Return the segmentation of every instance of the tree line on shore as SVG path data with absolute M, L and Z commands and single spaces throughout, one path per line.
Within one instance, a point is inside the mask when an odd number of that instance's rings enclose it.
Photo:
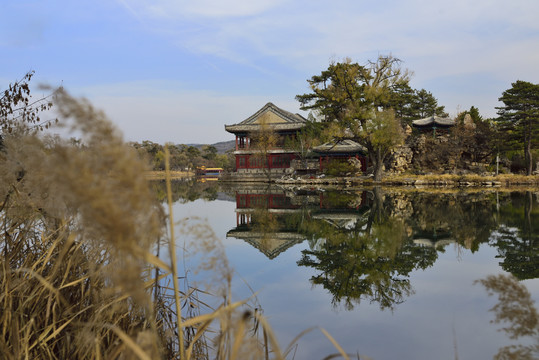
M 293 141 L 289 141 L 284 145 L 296 151 L 300 158 L 305 157 L 309 148 L 327 141 L 352 139 L 366 147 L 375 180 L 380 180 L 384 170 L 391 168 L 392 157 L 404 144 L 414 152 L 414 161 L 408 171 L 419 174 L 427 172 L 453 172 L 465 168 L 465 163 L 480 163 L 488 165 L 487 171 L 501 166 L 501 171 L 531 175 L 534 170 L 538 171 L 536 162 L 539 155 L 539 84 L 518 80 L 498 98 L 504 105 L 498 108 L 498 118 L 483 118 L 475 106 L 456 115 L 456 125 L 442 138 L 424 136 L 418 146 L 418 136 L 407 136 L 413 120 L 435 115 L 441 117 L 449 116 L 432 93 L 424 89 L 413 89 L 410 85 L 411 72 L 403 68 L 401 60 L 391 55 L 380 55 L 376 61 L 368 61 L 364 66 L 348 58 L 330 64 L 327 69 L 307 80 L 311 92 L 295 96 L 302 110 L 309 111 L 308 122 Z M 8 86 L 0 97 L 0 147 L 3 135 L 12 131 L 23 122 L 30 129 L 44 130 L 57 120 L 41 120 L 40 113 L 51 108 L 53 104 L 53 94 L 37 100 L 32 100 L 29 84 L 34 72 L 30 72 L 21 79 Z M 223 168 L 227 170 L 234 170 L 234 158 L 231 151 L 222 154 L 212 145 L 202 145 L 168 144 L 171 170 L 182 171 L 193 171 L 199 166 Z M 145 140 L 130 143 L 149 163 L 154 170 L 165 170 L 164 145 Z M 73 141 L 80 145 L 80 140 Z
M 435 115 L 446 116 L 444 107 L 438 105 L 435 97 L 425 89 L 417 90 L 410 88 L 410 72 L 401 66 L 401 60 L 390 55 L 380 55 L 376 61 L 369 61 L 365 66 L 348 59 L 331 63 L 327 69 L 309 79 L 310 92 L 295 97 L 301 104 L 301 110 L 311 110 L 312 117 L 320 129 L 318 134 L 333 139 L 349 138 L 355 140 L 367 148 L 375 180 L 380 180 L 384 167 L 392 153 L 406 141 L 405 130 L 413 120 Z M 475 106 L 457 115 L 456 124 L 452 129 L 449 136 L 442 141 L 434 141 L 423 151 L 427 157 L 440 159 L 442 163 L 453 161 L 456 169 L 461 158 L 469 157 L 473 161 L 492 162 L 496 156 L 502 156 L 511 170 L 531 175 L 536 165 L 532 159 L 537 159 L 539 142 L 539 84 L 518 80 L 498 98 L 504 105 L 498 108 L 498 118 L 483 119 Z M 441 162 L 427 160 L 417 164 L 425 170 L 438 169 Z
M 407 171 L 413 173 L 470 171 L 480 173 L 495 171 L 530 174 L 537 168 L 539 137 L 539 84 L 518 80 L 499 97 L 504 106 L 498 108 L 498 118 L 483 118 L 476 106 L 457 114 L 454 126 L 442 136 L 423 136 L 421 141 L 415 132 L 410 135 L 412 121 L 430 116 L 447 117 L 447 112 L 432 93 L 424 89 L 415 89 L 410 86 L 411 72 L 401 66 L 401 60 L 390 55 L 380 55 L 376 61 L 368 61 L 366 66 L 347 58 L 338 62 L 332 62 L 327 69 L 307 80 L 311 92 L 295 96 L 302 110 L 309 111 L 307 124 L 294 139 L 288 139 L 284 146 L 297 152 L 300 158 L 306 157 L 310 148 L 321 143 L 345 139 L 355 140 L 367 149 L 374 179 L 380 180 L 384 171 L 391 168 L 392 157 L 404 146 L 410 149 L 414 154 L 413 162 Z M 232 154 L 218 154 L 212 145 L 205 145 L 201 149 L 186 145 L 173 145 L 171 149 L 171 168 L 176 169 L 192 169 L 198 166 L 221 167 L 233 171 L 234 164 Z M 149 141 L 132 144 L 149 158 L 155 170 L 164 169 L 163 146 Z M 265 160 L 265 155 L 277 141 L 277 137 L 266 129 L 250 136 L 255 140 L 264 136 L 265 141 L 256 141 L 261 159 Z M 486 165 L 474 168 L 470 164 Z
M 215 167 L 230 170 L 233 162 L 231 153 L 219 154 L 217 148 L 212 145 L 203 145 L 197 146 L 182 144 L 168 144 L 169 153 L 170 169 L 174 171 L 193 171 L 198 167 L 204 166 L 207 167 Z M 140 155 L 148 161 L 153 169 L 158 171 L 165 170 L 165 146 L 148 140 L 140 142 L 131 142 L 130 145 L 137 149 Z

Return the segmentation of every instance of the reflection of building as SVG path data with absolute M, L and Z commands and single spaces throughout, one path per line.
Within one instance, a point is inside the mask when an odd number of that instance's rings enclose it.
M 305 237 L 300 234 L 291 231 L 289 232 L 281 231 L 269 234 L 267 233 L 253 231 L 247 228 L 238 227 L 238 228 L 231 230 L 227 233 L 227 237 L 231 237 L 243 240 L 259 250 L 271 260 L 289 248 L 304 241 Z
M 414 244 L 416 244 L 435 248 L 437 249 L 441 247 L 444 247 L 451 244 L 456 244 L 457 242 L 456 240 L 452 239 L 445 239 L 433 241 L 434 240 L 423 238 L 413 239 Z
M 236 147 L 234 152 L 236 161 L 236 172 L 245 175 L 249 175 L 264 174 L 264 169 L 269 169 L 271 173 L 284 173 L 290 166 L 290 162 L 297 157 L 294 150 L 286 149 L 285 145 L 287 141 L 294 140 L 298 131 L 305 126 L 306 119 L 298 114 L 294 114 L 279 108 L 272 103 L 268 103 L 254 114 L 240 123 L 232 125 L 225 125 L 225 130 L 236 135 Z M 261 147 L 256 144 L 257 136 L 262 131 L 271 131 L 276 136 L 276 140 L 271 148 L 266 150 L 266 154 L 261 158 Z
M 259 250 L 271 259 L 293 246 L 304 241 L 307 237 L 301 233 L 300 224 L 307 224 L 313 221 L 328 223 L 334 230 L 357 228 L 361 227 L 365 219 L 365 215 L 369 208 L 366 204 L 367 198 L 365 192 L 351 194 L 340 192 L 312 191 L 290 192 L 277 187 L 270 188 L 259 186 L 249 185 L 235 191 L 236 205 L 236 227 L 228 232 L 226 236 L 243 240 Z
M 269 258 L 272 259 L 294 245 L 304 241 L 306 238 L 297 232 L 297 228 L 288 226 L 284 218 L 298 212 L 301 210 L 299 206 L 292 204 L 291 198 L 287 196 L 283 190 L 275 188 L 244 187 L 240 190 L 236 191 L 236 227 L 227 233 L 227 237 L 232 237 L 243 240 L 259 250 Z
M 413 236 L 412 236 L 414 244 L 437 248 L 435 249 L 442 248 L 450 244 L 454 244 L 458 242 L 452 236 L 451 230 L 434 229 L 431 231 L 427 231 L 423 229 L 418 229 L 420 230 L 415 230 Z

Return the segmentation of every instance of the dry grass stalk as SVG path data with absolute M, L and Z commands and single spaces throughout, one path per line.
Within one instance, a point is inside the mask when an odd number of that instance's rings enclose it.
M 222 247 L 207 226 L 191 225 L 182 228 L 197 237 L 197 246 L 212 256 L 202 268 L 216 272 L 220 281 L 224 282 L 222 306 L 205 314 L 202 309 L 207 307 L 198 297 L 202 292 L 186 283 L 183 292 L 179 286 L 169 169 L 167 175 L 170 232 L 169 239 L 171 265 L 167 264 L 152 252 L 160 247 L 166 218 L 144 175 L 148 169 L 131 147 L 126 145 L 102 112 L 96 111 L 87 101 L 74 99 L 60 89 L 57 93 L 56 104 L 60 116 L 71 129 L 82 136 L 82 145 L 55 137 L 39 136 L 25 129 L 4 137 L 4 147 L 0 152 L 0 306 L 0 353 L 7 359 L 209 359 L 211 354 L 220 359 L 254 359 L 285 358 L 272 331 L 259 311 L 252 315 L 243 311 L 246 302 L 231 302 L 231 274 Z M 260 326 L 264 340 L 260 342 L 248 329 Z M 213 346 L 206 338 L 217 332 Z

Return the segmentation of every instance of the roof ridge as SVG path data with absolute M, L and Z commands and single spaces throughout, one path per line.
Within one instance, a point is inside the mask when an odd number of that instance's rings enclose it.
M 281 108 L 277 106 L 271 102 L 268 102 L 261 108 L 252 115 L 247 118 L 236 125 L 245 125 L 253 123 L 261 114 L 269 110 L 271 110 L 279 115 L 289 123 L 296 123 L 301 122 L 301 123 L 305 122 L 305 118 L 298 114 L 294 114 Z

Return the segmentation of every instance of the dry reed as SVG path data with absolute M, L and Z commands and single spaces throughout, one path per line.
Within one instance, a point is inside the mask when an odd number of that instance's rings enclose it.
M 103 113 L 94 109 L 87 101 L 75 99 L 60 89 L 56 94 L 55 106 L 64 125 L 81 137 L 80 143 L 49 136 L 41 136 L 23 127 L 4 137 L 4 147 L 0 152 L 0 309 L 0 354 L 6 359 L 210 359 L 284 359 L 291 346 L 282 352 L 272 331 L 261 313 L 246 311 L 245 302 L 231 302 L 230 285 L 231 273 L 222 250 L 206 227 L 195 225 L 184 226 L 183 230 L 195 234 L 204 251 L 215 253 L 214 258 L 206 264 L 206 269 L 212 268 L 224 283 L 223 304 L 215 310 L 208 310 L 199 296 L 202 292 L 188 284 L 185 274 L 180 276 L 175 255 L 177 249 L 172 214 L 172 201 L 169 195 L 168 239 L 172 263 L 168 264 L 152 253 L 168 238 L 164 231 L 166 218 L 144 175 L 149 169 L 131 147 L 124 144 L 120 135 Z M 344 358 L 348 357 L 331 337 L 323 331 Z M 184 287 L 180 289 L 179 278 L 184 278 Z M 251 334 L 253 326 L 261 337 Z

